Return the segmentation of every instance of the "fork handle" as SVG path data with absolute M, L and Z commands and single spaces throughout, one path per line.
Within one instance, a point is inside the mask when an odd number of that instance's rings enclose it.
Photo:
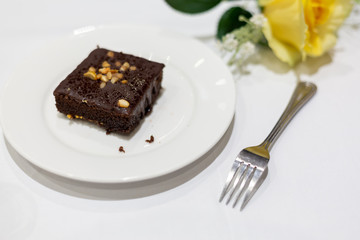
M 299 82 L 296 87 L 288 104 L 286 108 L 278 121 L 270 133 L 264 141 L 260 146 L 261 146 L 270 151 L 273 145 L 282 132 L 286 127 L 291 120 L 295 115 L 301 108 L 303 106 L 312 98 L 316 92 L 317 88 L 315 84 L 308 82 Z

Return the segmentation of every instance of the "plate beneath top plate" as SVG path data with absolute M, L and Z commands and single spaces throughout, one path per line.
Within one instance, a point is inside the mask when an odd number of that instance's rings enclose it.
M 9 142 L 21 155 L 34 164 L 50 172 L 73 179 L 92 182 L 111 183 L 131 182 L 149 179 L 170 173 L 188 165 L 210 150 L 220 139 L 227 129 L 233 117 L 235 101 L 235 89 L 232 75 L 223 61 L 202 43 L 194 39 L 155 27 L 127 25 L 114 26 L 91 27 L 67 36 L 40 50 L 25 60 L 13 77 L 6 85 L 2 95 L 0 119 L 5 136 Z M 52 91 L 97 45 L 115 51 L 121 51 L 165 64 L 163 83 L 163 89 L 152 111 L 130 137 L 114 134 L 106 135 L 105 130 L 86 122 L 69 120 L 64 115 L 57 112 Z M 145 142 L 152 134 L 156 140 L 152 143 Z M 125 153 L 118 152 L 119 146 L 123 146 Z

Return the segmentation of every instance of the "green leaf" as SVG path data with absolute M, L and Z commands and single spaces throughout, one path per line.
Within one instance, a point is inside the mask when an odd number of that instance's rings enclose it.
M 222 0 L 165 0 L 171 7 L 179 11 L 192 14 L 204 12 L 214 7 L 219 4 Z
M 232 7 L 223 14 L 218 24 L 217 33 L 217 38 L 221 40 L 224 35 L 231 32 L 236 29 L 240 28 L 246 25 L 247 23 L 243 21 L 240 21 L 238 17 L 243 16 L 248 19 L 252 18 L 252 14 L 244 9 L 240 7 Z

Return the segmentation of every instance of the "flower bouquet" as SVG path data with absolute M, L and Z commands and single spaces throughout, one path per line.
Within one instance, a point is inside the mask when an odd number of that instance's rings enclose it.
M 241 65 L 254 51 L 257 44 L 269 46 L 277 58 L 286 63 L 291 67 L 302 61 L 305 61 L 308 56 L 313 57 L 319 57 L 333 48 L 337 40 L 337 32 L 351 11 L 355 0 L 257 0 L 257 12 L 250 12 L 249 10 L 239 6 L 235 6 L 226 11 L 219 20 L 216 36 L 223 50 L 231 53 L 229 64 Z M 191 14 L 203 12 L 212 8 L 219 4 L 223 0 L 165 0 L 169 5 L 179 11 Z

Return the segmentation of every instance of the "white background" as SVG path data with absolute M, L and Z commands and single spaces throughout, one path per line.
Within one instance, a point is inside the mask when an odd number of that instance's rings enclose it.
M 86 184 L 64 179 L 46 172 L 28 163 L 1 136 L 0 143 L 0 240 L 21 239 L 186 239 L 355 239 L 359 237 L 360 209 L 358 205 L 360 201 L 360 106 L 360 71 L 358 62 L 360 33 L 359 29 L 360 19 L 356 10 L 341 30 L 338 43 L 333 51 L 318 59 L 310 59 L 296 69 L 301 79 L 315 82 L 318 87 L 318 93 L 291 123 L 272 149 L 268 177 L 243 212 L 238 211 L 219 203 L 218 198 L 228 172 L 237 153 L 244 147 L 260 143 L 274 125 L 288 101 L 296 82 L 296 74 L 267 51 L 260 52 L 246 67 L 247 72 L 234 73 L 237 91 L 236 113 L 232 125 L 216 147 L 194 164 L 162 182 L 151 182 L 146 185 L 134 184 L 129 186 Z M 79 1 L 61 0 L 5 1 L 1 0 L 0 5 L 2 12 L 0 16 L 0 64 L 1 68 L 0 89 L 18 70 L 17 65 L 21 60 L 48 42 L 81 27 L 92 25 L 147 23 L 160 26 L 199 38 L 214 51 L 218 52 L 213 37 L 218 17 L 230 4 L 224 4 L 209 13 L 192 16 L 177 13 L 160 0 L 148 1 Z M 34 69 L 33 75 L 42 70 Z

